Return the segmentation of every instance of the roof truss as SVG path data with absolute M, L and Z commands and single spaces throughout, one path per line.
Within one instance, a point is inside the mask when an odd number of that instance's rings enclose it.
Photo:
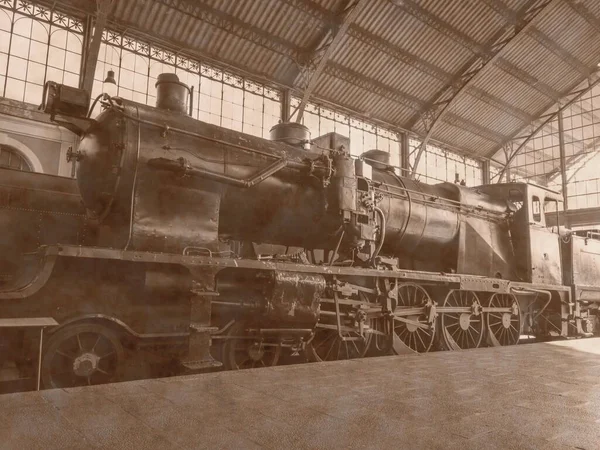
M 421 118 L 425 125 L 426 134 L 417 150 L 412 169 L 413 176 L 418 167 L 422 155 L 428 143 L 437 127 L 455 104 L 467 90 L 471 86 L 494 66 L 509 45 L 528 31 L 536 17 L 563 0 L 548 0 L 540 6 L 538 0 L 534 0 L 529 2 L 506 21 L 506 27 L 495 34 L 486 46 L 488 52 L 478 51 L 475 57 L 454 80 L 441 91 L 421 114 Z M 402 2 L 403 8 L 412 3 L 410 0 Z M 448 32 L 447 26 L 444 31 Z

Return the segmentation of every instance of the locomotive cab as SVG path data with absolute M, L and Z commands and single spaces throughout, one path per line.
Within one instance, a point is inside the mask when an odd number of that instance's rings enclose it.
M 550 227 L 549 223 L 557 221 L 553 216 L 558 214 L 558 202 L 562 201 L 562 196 L 555 191 L 530 183 L 505 183 L 479 187 L 482 190 L 497 198 L 505 198 L 509 203 L 509 207 L 514 211 L 511 218 L 509 227 L 515 264 L 513 278 L 519 281 L 524 281 L 533 283 L 559 285 L 563 283 L 562 276 L 560 236 L 557 227 Z

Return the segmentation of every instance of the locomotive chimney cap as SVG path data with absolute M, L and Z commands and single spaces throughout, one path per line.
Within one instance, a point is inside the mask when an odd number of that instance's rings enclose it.
M 190 113 L 188 113 L 188 99 L 189 97 L 190 105 L 193 100 L 192 90 L 185 84 L 179 81 L 178 76 L 174 73 L 162 73 L 158 75 L 155 85 L 157 89 L 156 106 L 158 108 L 186 114 L 191 114 L 192 107 L 190 106 Z
M 157 80 L 154 87 L 158 87 L 159 84 L 165 82 L 178 83 L 182 84 L 179 79 L 176 73 L 162 73 L 158 75 Z

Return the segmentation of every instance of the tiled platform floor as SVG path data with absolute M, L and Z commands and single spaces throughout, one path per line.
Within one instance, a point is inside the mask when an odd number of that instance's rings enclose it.
M 600 449 L 600 338 L 549 344 L 536 344 L 458 352 L 441 352 L 418 356 L 390 357 L 317 364 L 310 364 L 132 382 L 95 387 L 4 395 L 0 397 L 0 447 L 12 449 L 96 448 L 113 449 L 229 448 L 234 449 L 350 448 L 432 449 Z

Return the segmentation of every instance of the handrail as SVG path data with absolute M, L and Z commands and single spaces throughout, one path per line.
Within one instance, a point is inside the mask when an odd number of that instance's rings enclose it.
M 282 158 L 261 170 L 252 177 L 248 179 L 241 179 L 230 176 L 223 173 L 214 172 L 206 169 L 192 166 L 185 158 L 181 157 L 176 160 L 159 157 L 147 161 L 148 166 L 154 169 L 171 171 L 179 174 L 182 176 L 190 176 L 206 178 L 216 181 L 242 188 L 249 188 L 261 182 L 287 166 L 289 162 Z

